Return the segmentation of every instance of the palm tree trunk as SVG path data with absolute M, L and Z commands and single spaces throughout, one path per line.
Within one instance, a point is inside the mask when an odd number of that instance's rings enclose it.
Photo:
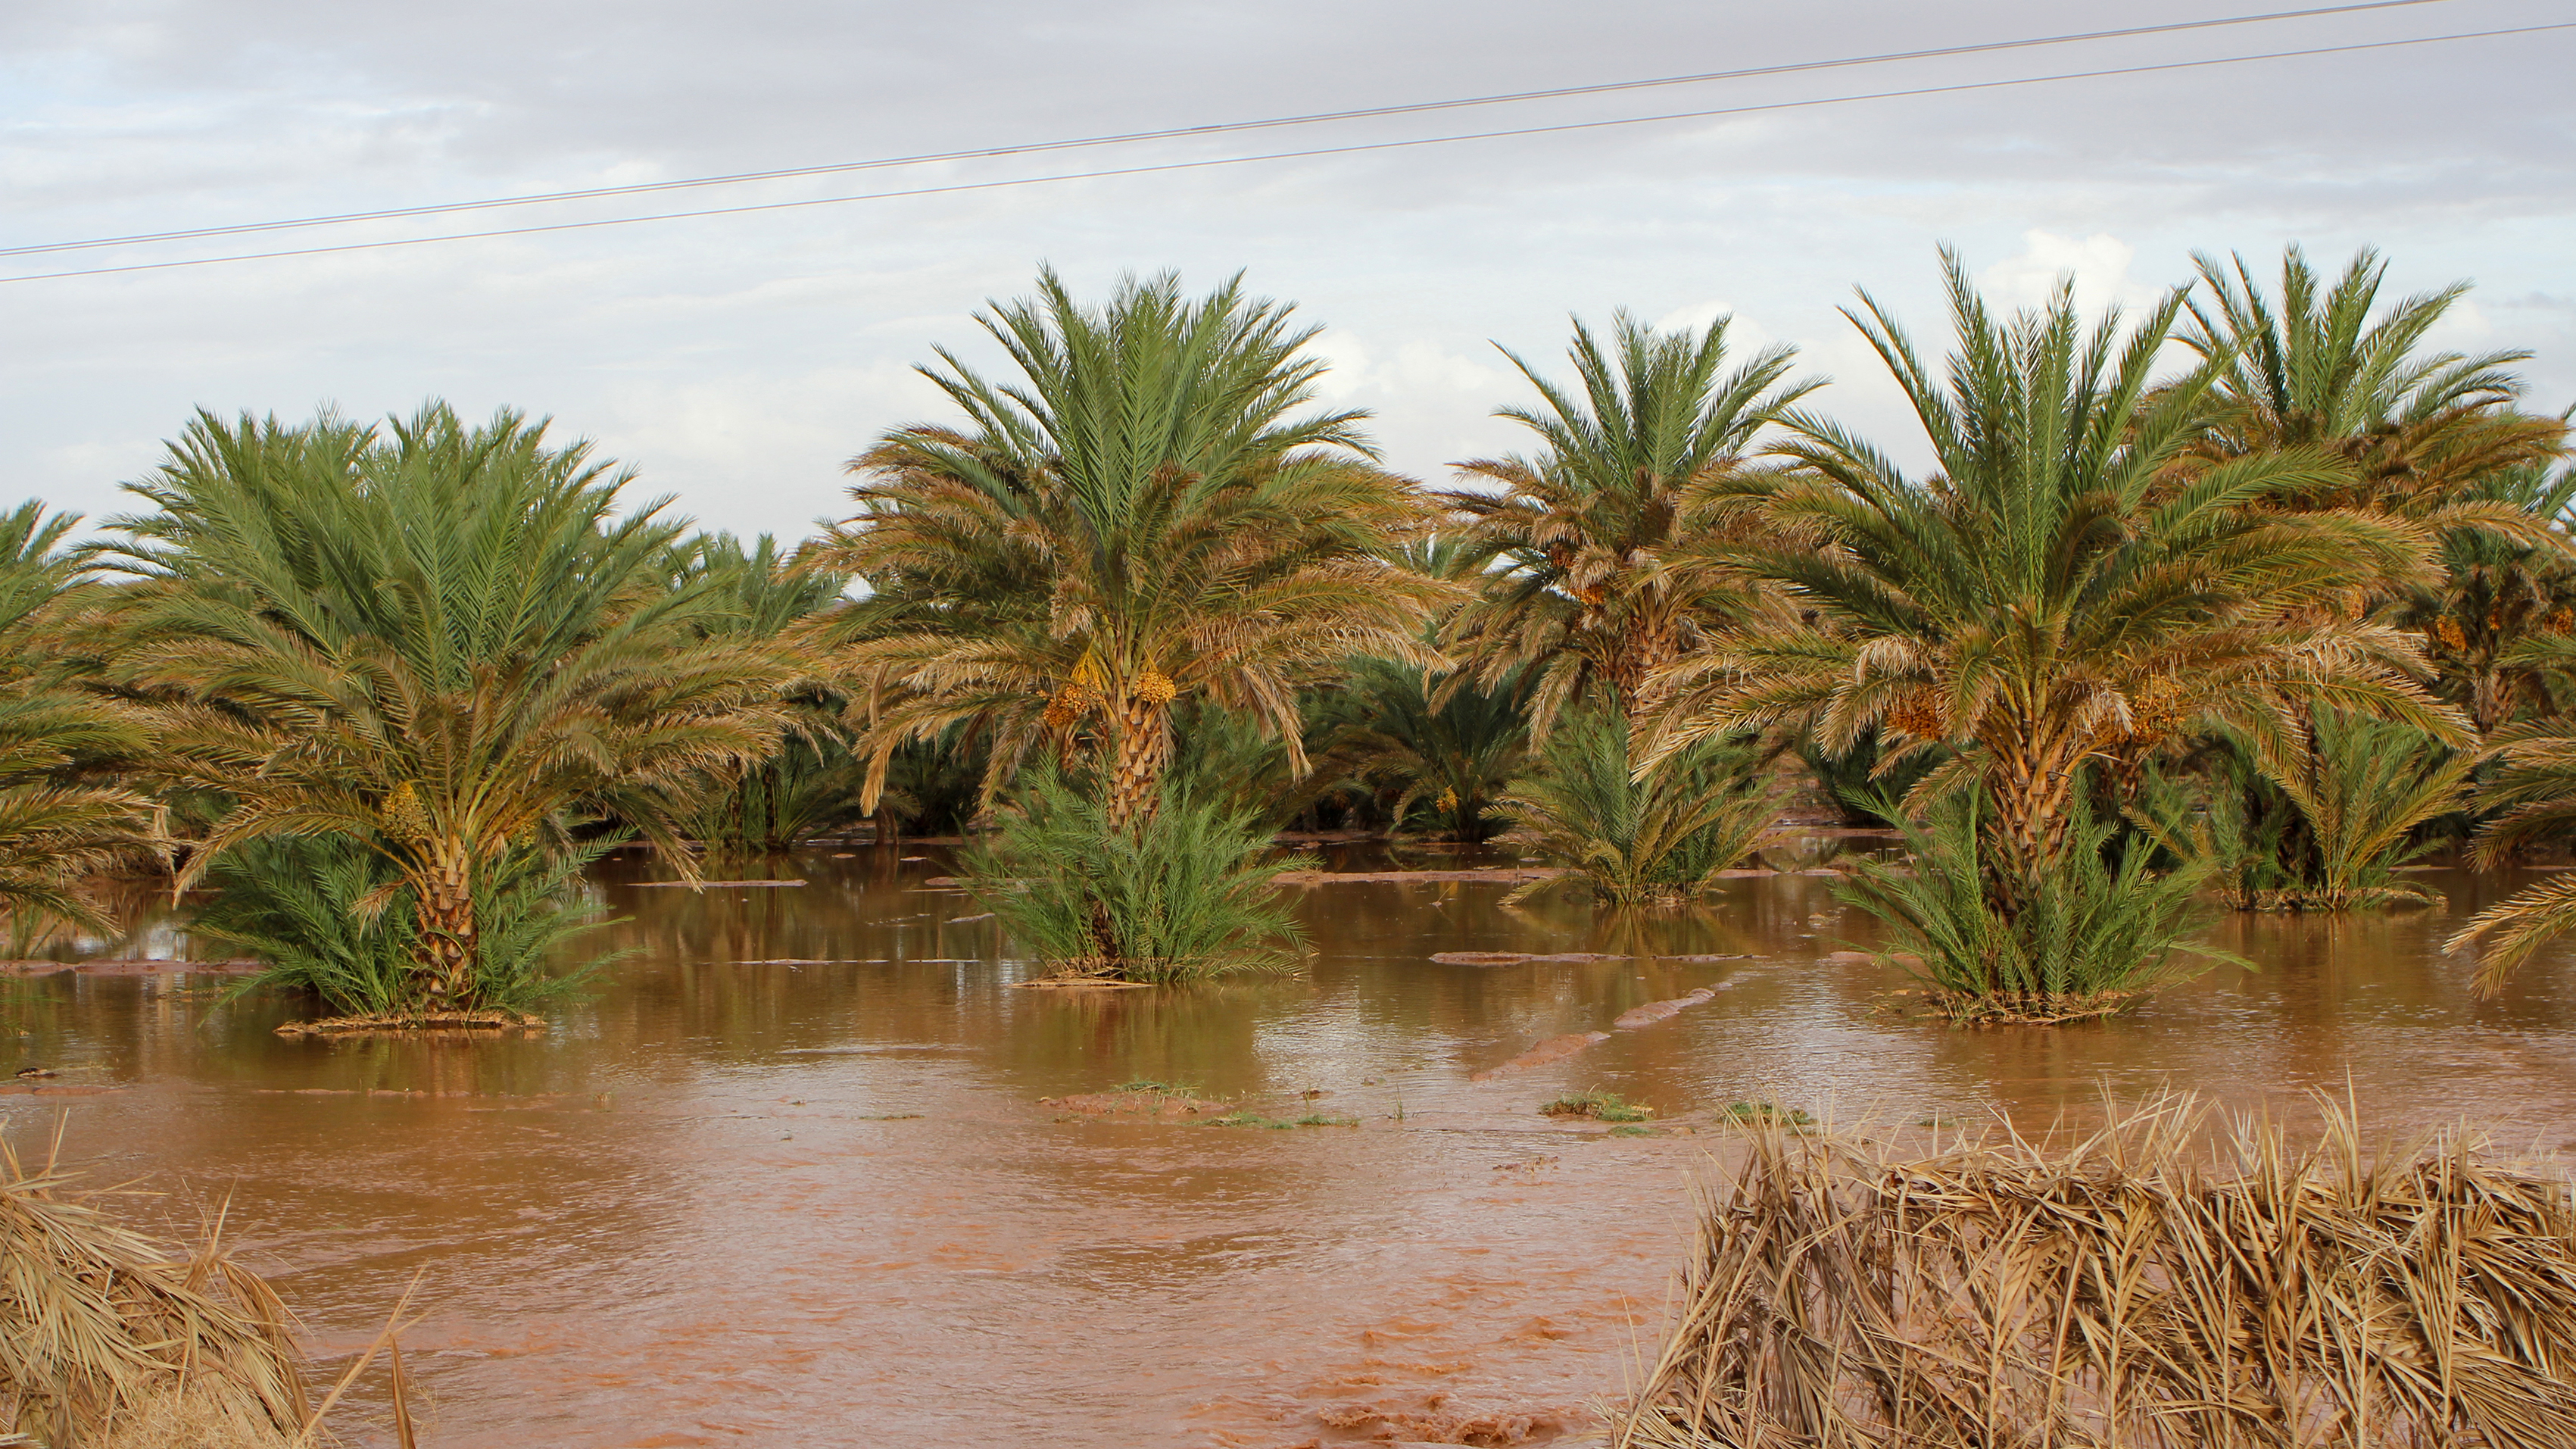
M 474 1005 L 477 932 L 471 886 L 472 866 L 462 850 L 443 845 L 438 849 L 423 885 L 418 915 L 431 974 L 428 994 L 434 1003 L 450 1006 Z
M 1171 758 L 1172 746 L 1168 705 L 1130 696 L 1119 708 L 1114 737 L 1114 755 L 1106 815 L 1111 829 L 1128 834 L 1141 829 L 1152 816 L 1158 803 L 1161 780 Z
M 2064 740 L 2041 739 L 1998 751 L 1999 765 L 1993 791 L 1993 830 L 2002 856 L 1992 877 L 2000 888 L 1998 907 L 2014 916 L 2038 884 L 2049 863 L 2062 851 L 2071 821 L 2076 765 Z

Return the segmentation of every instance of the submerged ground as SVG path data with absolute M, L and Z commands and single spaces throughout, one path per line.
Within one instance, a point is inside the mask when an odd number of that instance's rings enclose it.
M 2440 936 L 2513 882 L 2438 872 L 2450 910 L 2222 921 L 2216 939 L 2265 969 L 2221 970 L 2119 1021 L 2061 1029 L 1961 1030 L 1877 1010 L 1904 981 L 1836 954 L 1868 939 L 1821 874 L 1736 880 L 1705 909 L 1628 918 L 1551 900 L 1507 910 L 1495 883 L 1335 883 L 1301 887 L 1312 951 L 1303 976 L 1162 991 L 1075 994 L 1011 989 L 1026 974 L 966 896 L 927 883 L 949 867 L 939 850 L 864 849 L 771 859 L 749 874 L 808 882 L 798 888 L 654 889 L 631 860 L 596 872 L 623 958 L 552 1034 L 508 1043 L 282 1041 L 285 1001 L 220 1004 L 220 978 L 67 974 L 0 982 L 0 1018 L 25 1062 L 57 1069 L 44 1094 L 0 1095 L 0 1122 L 23 1148 L 69 1110 L 66 1152 L 104 1178 L 186 1190 L 140 1207 L 180 1221 L 229 1196 L 230 1228 L 333 1350 L 363 1343 L 419 1268 L 428 1320 L 406 1337 L 434 1445 L 1280 1446 L 1382 1439 L 1516 1444 L 1583 1430 L 1587 1400 L 1620 1391 L 1649 1340 L 1687 1230 L 1688 1188 L 1716 1139 L 1687 1131 L 1747 1099 L 1910 1123 L 2004 1111 L 2029 1126 L 2119 1092 L 2191 1086 L 2246 1106 L 2347 1089 L 2378 1130 L 2479 1122 L 2514 1147 L 2576 1139 L 2576 963 L 2555 948 L 2492 1004 L 2468 999 L 2468 963 L 2438 955 Z M 1103 1117 L 1060 1102 L 1145 1078 L 1272 1119 L 1357 1119 L 1297 1129 Z M 1561 1091 L 1592 1086 L 1652 1105 L 1669 1126 L 1644 1137 L 1538 1114 Z M 1598 953 L 1609 959 L 1477 966 L 1432 961 L 1452 952 Z M 1607 1037 L 1544 1065 L 1510 1067 L 1533 1046 L 1596 1031 Z M 1622 1015 L 1707 988 L 1705 1000 L 1622 1030 Z

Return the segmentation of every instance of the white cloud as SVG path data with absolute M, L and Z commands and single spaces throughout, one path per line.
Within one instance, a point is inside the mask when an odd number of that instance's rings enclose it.
M 2129 275 L 2137 248 L 2105 232 L 2078 239 L 2035 229 L 2023 233 L 2024 251 L 1985 267 L 1977 277 L 1991 303 L 2018 308 L 2034 308 L 2048 303 L 2064 279 L 2071 277 L 2079 313 L 2089 318 L 2114 304 L 2128 310 L 2154 300 L 2157 289 L 2134 282 Z

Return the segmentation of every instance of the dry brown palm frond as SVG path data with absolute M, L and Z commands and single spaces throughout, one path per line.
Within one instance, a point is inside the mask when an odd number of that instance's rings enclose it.
M 1847 1133 L 1786 1131 L 1768 1119 L 1750 1125 L 1732 1185 L 1704 1204 L 1676 1324 L 1640 1395 L 1612 1417 L 1617 1448 L 2081 1449 L 2287 1449 L 2558 1449 L 2576 1441 L 2576 1205 L 2558 1172 L 2495 1162 L 2478 1139 L 2457 1131 L 2406 1144 L 2365 1146 L 2348 1109 L 2321 1097 L 2322 1134 L 2302 1147 L 2278 1121 L 2245 1119 L 2207 1148 L 2210 1106 L 2187 1095 L 2118 1110 L 2098 1133 L 2030 1140 L 2005 1130 L 1906 1157 Z
M 309 1419 L 291 1319 L 270 1286 L 223 1251 L 218 1225 L 192 1255 L 124 1226 L 102 1209 L 98 1194 L 76 1192 L 52 1161 L 30 1166 L 0 1140 L 0 1435 L 14 1429 L 54 1445 L 184 1443 L 204 1449 L 261 1449 L 287 1444 Z

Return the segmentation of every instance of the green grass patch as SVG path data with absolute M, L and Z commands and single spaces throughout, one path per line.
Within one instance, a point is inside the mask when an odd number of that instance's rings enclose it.
M 1188 1097 L 1197 1095 L 1198 1089 L 1197 1084 L 1144 1078 L 1137 1078 L 1118 1085 L 1111 1090 L 1124 1093 L 1151 1094 Z
M 1654 1114 L 1654 1108 L 1626 1102 L 1620 1095 L 1596 1090 L 1588 1090 L 1564 1094 L 1539 1108 L 1542 1115 L 1550 1117 L 1581 1117 L 1612 1123 L 1635 1123 L 1650 1120 Z
M 1653 1137 L 1661 1135 L 1657 1130 L 1651 1127 L 1630 1124 L 1611 1127 L 1609 1135 L 1615 1137 Z

